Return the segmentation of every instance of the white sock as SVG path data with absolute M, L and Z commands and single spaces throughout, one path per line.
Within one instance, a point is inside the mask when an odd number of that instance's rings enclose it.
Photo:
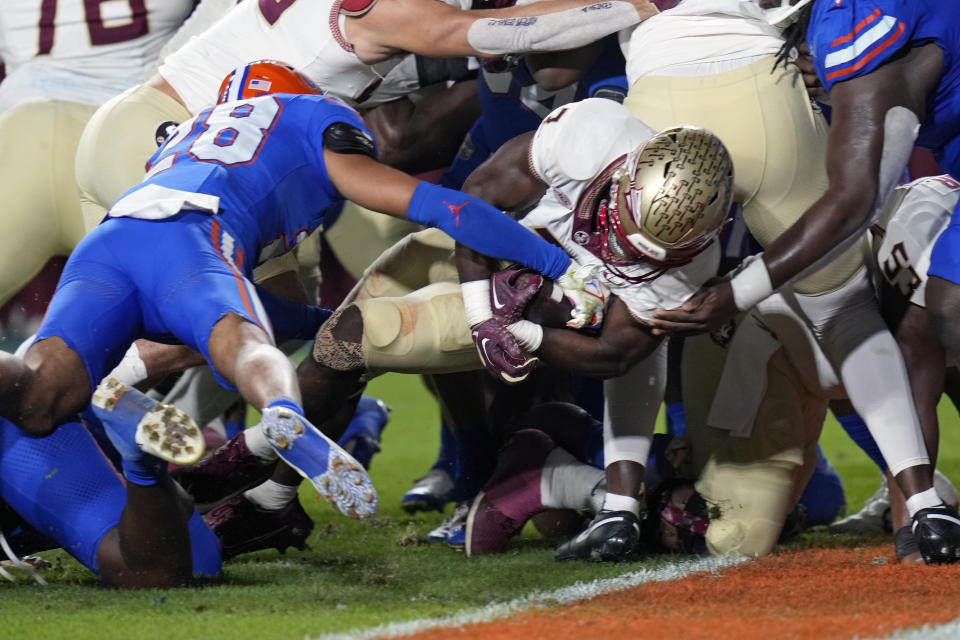
M 605 476 L 603 471 L 580 462 L 564 449 L 557 447 L 548 454 L 541 476 L 541 501 L 544 507 L 549 508 L 584 510 L 591 510 L 591 493 L 596 484 Z
M 267 510 L 279 510 L 287 506 L 292 500 L 296 499 L 298 491 L 298 486 L 288 486 L 280 484 L 269 479 L 261 484 L 244 492 L 244 496 L 251 502 L 262 509 Z
M 113 377 L 129 386 L 134 386 L 147 378 L 147 371 L 145 363 L 141 358 L 136 343 L 132 343 L 121 361 L 107 377 Z
M 264 462 L 274 462 L 280 457 L 267 440 L 260 425 L 255 426 L 247 429 L 243 432 L 246 446 L 251 453 Z
M 913 495 L 906 500 L 906 505 L 911 518 L 921 509 L 943 506 L 945 505 L 937 493 L 934 487 Z
M 608 491 L 605 496 L 602 509 L 606 511 L 629 511 L 638 517 L 640 512 L 640 503 L 636 498 L 612 493 Z
M 590 501 L 590 508 L 589 510 L 594 516 L 602 510 L 604 501 L 606 496 L 606 477 L 604 475 L 591 490 Z

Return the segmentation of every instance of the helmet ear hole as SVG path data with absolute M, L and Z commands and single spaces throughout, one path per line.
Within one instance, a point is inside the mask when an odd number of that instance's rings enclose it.
M 664 163 L 663 178 L 665 179 L 669 176 L 671 167 L 673 163 L 668 161 L 668 162 Z

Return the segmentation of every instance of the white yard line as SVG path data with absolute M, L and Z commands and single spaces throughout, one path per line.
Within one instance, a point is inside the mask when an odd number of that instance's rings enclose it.
M 954 640 L 960 637 L 960 617 L 952 621 L 937 625 L 926 624 L 918 628 L 897 631 L 887 636 L 883 636 L 883 640 Z
M 683 561 L 655 569 L 642 569 L 625 573 L 618 577 L 577 583 L 551 591 L 537 591 L 505 603 L 495 603 L 479 608 L 466 610 L 447 616 L 382 624 L 372 628 L 355 630 L 345 633 L 318 635 L 314 640 L 353 640 L 403 636 L 439 627 L 453 627 L 505 618 L 530 609 L 563 605 L 592 598 L 607 593 L 637 586 L 645 583 L 679 579 L 698 572 L 715 571 L 745 562 L 747 558 L 717 558 L 711 557 Z M 304 640 L 311 640 L 309 636 Z

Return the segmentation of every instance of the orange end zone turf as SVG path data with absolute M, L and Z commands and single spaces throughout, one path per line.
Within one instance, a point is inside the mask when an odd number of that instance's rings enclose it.
M 679 580 L 647 584 L 563 607 L 530 611 L 506 620 L 470 625 L 455 630 L 440 628 L 408 637 L 420 639 L 473 638 L 512 640 L 520 638 L 548 638 L 554 640 L 593 638 L 630 638 L 634 637 L 702 639 L 730 638 L 745 639 L 793 638 L 804 639 L 875 637 L 887 635 L 900 629 L 947 622 L 960 616 L 960 566 L 898 566 L 889 545 L 875 547 L 787 552 L 716 572 L 695 574 Z

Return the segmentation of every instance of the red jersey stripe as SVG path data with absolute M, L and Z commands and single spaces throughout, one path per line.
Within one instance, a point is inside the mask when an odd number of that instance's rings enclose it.
M 837 38 L 831 43 L 831 48 L 833 48 L 851 41 L 856 35 L 881 15 L 881 11 L 878 7 L 869 15 L 858 23 L 851 32 Z

